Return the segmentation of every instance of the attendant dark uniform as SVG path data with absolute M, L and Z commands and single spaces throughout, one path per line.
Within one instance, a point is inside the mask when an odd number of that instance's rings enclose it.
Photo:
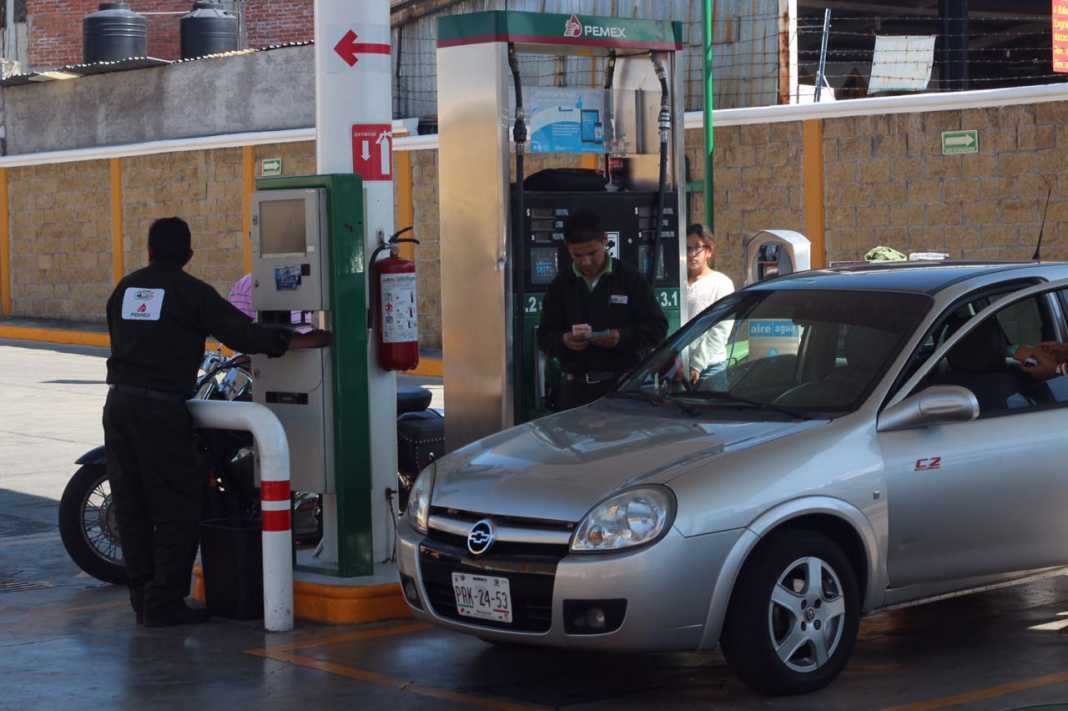
M 560 392 L 556 396 L 556 410 L 562 410 L 588 403 L 610 391 L 619 375 L 635 366 L 645 352 L 663 340 L 667 333 L 668 323 L 649 283 L 634 267 L 608 256 L 605 269 L 591 289 L 589 282 L 574 265 L 557 275 L 545 294 L 538 333 L 539 348 L 548 356 L 558 358 L 565 373 Z M 591 345 L 582 351 L 574 351 L 564 345 L 562 336 L 576 324 L 589 324 L 594 331 L 618 329 L 621 338 L 615 348 L 607 349 Z
M 131 602 L 140 619 L 161 618 L 185 611 L 182 600 L 188 592 L 207 480 L 193 443 L 193 423 L 184 401 L 192 395 L 208 334 L 237 351 L 278 356 L 287 350 L 290 334 L 259 326 L 219 295 L 211 286 L 191 276 L 174 262 L 158 260 L 120 280 L 106 306 L 113 353 L 107 363 L 109 391 L 103 417 L 110 484 L 131 593 Z

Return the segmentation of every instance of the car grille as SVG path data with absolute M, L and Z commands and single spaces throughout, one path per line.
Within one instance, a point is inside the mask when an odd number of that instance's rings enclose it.
M 558 562 L 567 554 L 567 547 L 521 543 L 498 543 L 486 554 L 477 557 L 470 554 L 463 537 L 431 529 L 428 536 L 420 546 L 419 555 L 421 574 L 431 608 L 439 616 L 477 626 L 528 632 L 546 632 L 551 627 L 553 587 Z M 513 623 L 506 623 L 461 616 L 456 608 L 451 575 L 458 572 L 504 577 L 509 580 L 513 611 Z

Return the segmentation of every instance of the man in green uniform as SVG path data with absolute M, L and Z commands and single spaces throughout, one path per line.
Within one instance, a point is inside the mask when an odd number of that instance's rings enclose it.
M 559 358 L 563 372 L 563 381 L 556 399 L 556 409 L 564 410 L 591 402 L 610 391 L 620 375 L 636 365 L 642 355 L 666 337 L 668 324 L 649 283 L 636 269 L 609 255 L 606 235 L 600 227 L 596 215 L 586 212 L 577 212 L 569 217 L 566 227 L 565 238 L 572 265 L 557 275 L 545 294 L 538 336 L 540 349 L 548 356 Z

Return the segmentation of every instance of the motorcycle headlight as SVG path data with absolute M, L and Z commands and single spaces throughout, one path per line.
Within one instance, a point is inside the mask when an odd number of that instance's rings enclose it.
M 593 508 L 583 519 L 573 537 L 571 544 L 571 551 L 614 551 L 640 545 L 654 541 L 671 525 L 675 512 L 675 498 L 667 488 L 650 486 L 632 489 L 608 498 Z
M 420 533 L 427 534 L 427 525 L 430 505 L 436 470 L 436 462 L 424 468 L 417 478 L 410 492 L 406 512 L 410 525 Z

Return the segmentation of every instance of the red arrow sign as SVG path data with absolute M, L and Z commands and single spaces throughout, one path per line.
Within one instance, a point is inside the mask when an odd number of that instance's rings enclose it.
M 355 65 L 359 61 L 357 53 L 390 54 L 391 48 L 389 44 L 367 43 L 360 43 L 356 42 L 358 36 L 354 31 L 349 30 L 334 48 L 338 54 L 350 67 Z

